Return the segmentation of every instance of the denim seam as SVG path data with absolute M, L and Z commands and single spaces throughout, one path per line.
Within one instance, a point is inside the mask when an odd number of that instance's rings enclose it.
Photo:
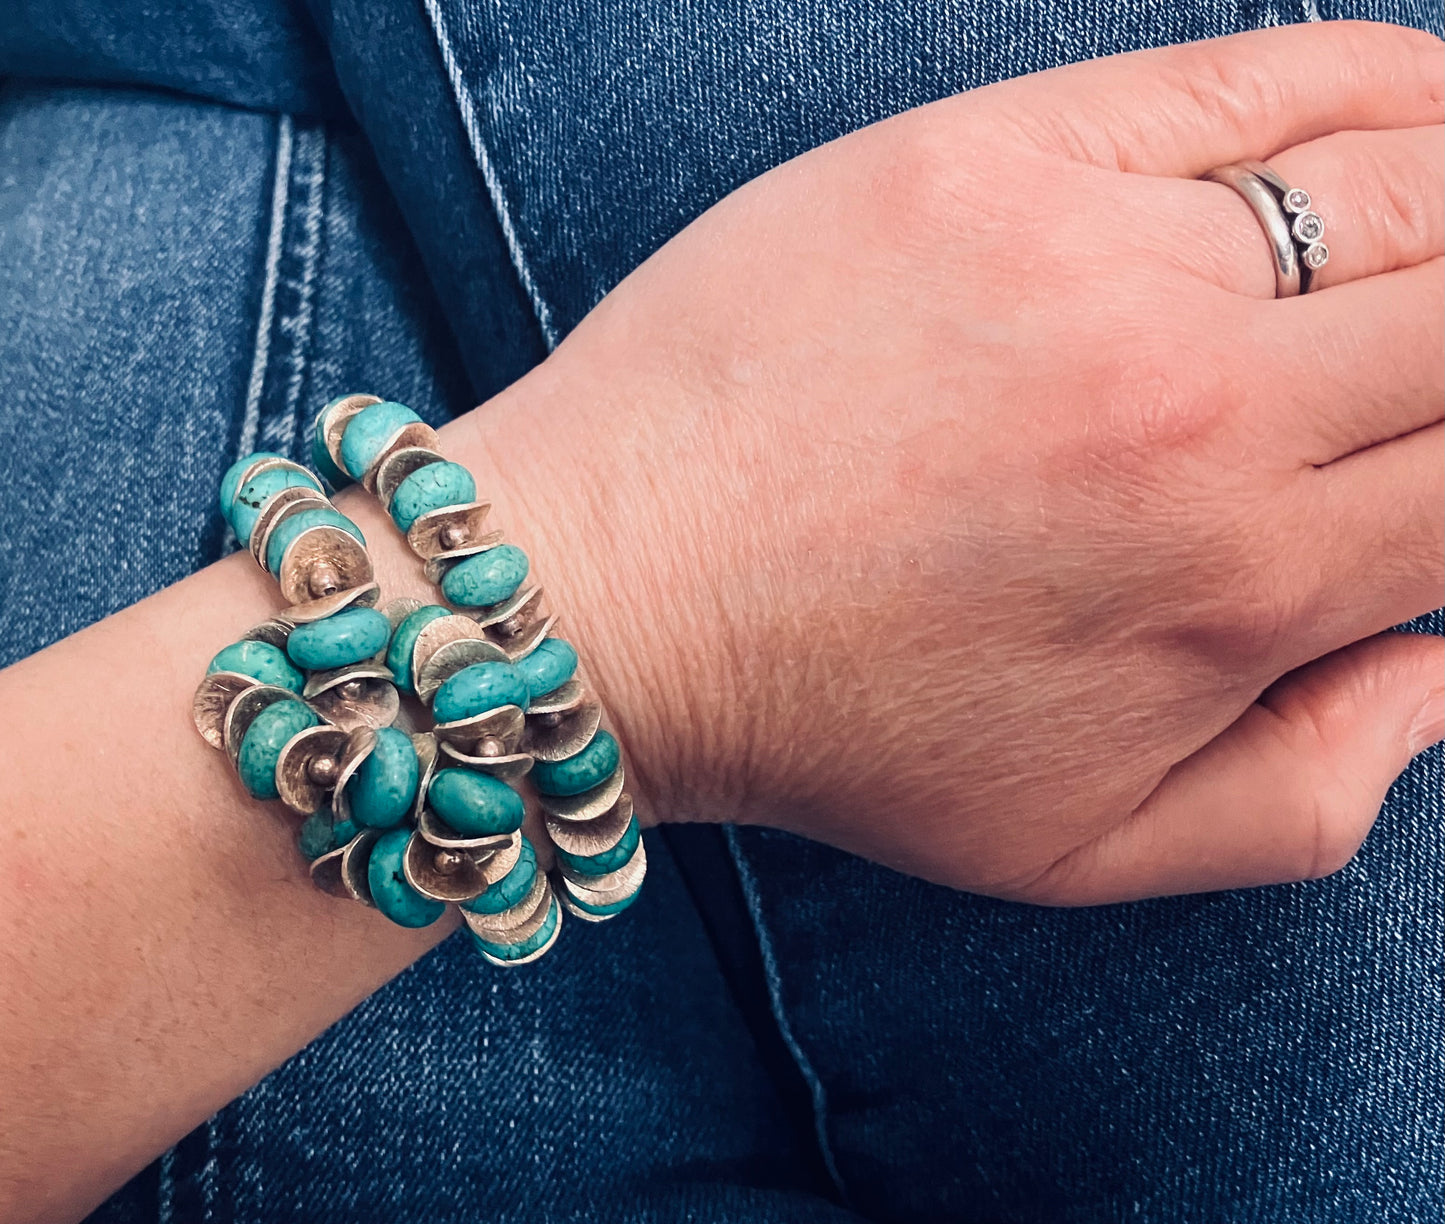
M 301 178 L 297 184 L 305 189 L 299 206 L 301 235 L 294 244 L 283 241 L 283 253 L 294 253 L 298 268 L 294 306 L 289 313 L 281 312 L 274 321 L 277 335 L 287 340 L 289 369 L 281 405 L 264 430 L 265 440 L 282 454 L 294 453 L 297 436 L 304 431 L 302 395 L 308 360 L 321 251 L 321 234 L 326 172 L 327 140 L 324 128 L 317 127 L 293 132 L 292 170 Z M 287 186 L 288 215 L 291 211 L 292 188 Z
M 1316 0 L 1301 0 L 1301 9 L 1307 22 L 1319 22 L 1323 19 Z
M 517 276 L 529 300 L 548 351 L 555 349 L 560 339 L 552 319 L 552 311 L 542 295 L 520 240 L 500 178 L 482 135 L 477 105 L 454 52 L 438 0 L 422 0 L 452 89 L 466 135 L 495 212 Z
M 773 945 L 762 918 L 756 879 L 737 840 L 736 831 L 732 826 L 724 826 L 725 839 L 734 863 L 762 958 L 772 1008 L 778 1029 L 809 1088 L 812 1097 L 816 1139 L 825 1169 L 843 1205 L 849 1208 L 851 1201 L 838 1169 L 828 1138 L 826 1089 L 793 1030 L 783 1005 L 781 977 Z
M 269 358 L 270 344 L 283 243 L 293 144 L 293 123 L 290 115 L 282 114 L 278 121 L 269 228 L 262 296 L 253 350 L 253 357 L 236 459 L 243 457 L 253 449 L 259 428 L 261 400 Z

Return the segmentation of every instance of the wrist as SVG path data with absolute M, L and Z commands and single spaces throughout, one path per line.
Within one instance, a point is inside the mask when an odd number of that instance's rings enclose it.
M 716 764 L 728 759 L 725 673 L 718 665 L 699 587 L 702 574 L 686 564 L 682 525 L 666 520 L 677 508 L 640 453 L 625 458 L 627 420 L 599 409 L 593 389 L 582 390 L 555 368 L 555 358 L 506 391 L 440 430 L 447 455 L 473 472 L 480 499 L 493 505 L 487 521 L 530 554 L 533 579 L 545 588 L 547 606 L 561 615 L 558 632 L 578 648 L 582 669 L 623 746 L 631 792 L 643 822 L 725 818 L 731 801 Z M 382 576 L 384 592 L 427 597 L 419 563 L 412 557 Z M 382 565 L 394 565 L 389 550 Z

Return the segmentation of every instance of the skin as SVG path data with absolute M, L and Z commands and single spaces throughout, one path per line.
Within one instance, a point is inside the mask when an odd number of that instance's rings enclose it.
M 784 826 L 947 884 L 1024 900 L 1072 905 L 1305 878 L 1337 869 L 1365 836 L 1387 786 L 1414 753 L 1445 733 L 1445 643 L 1380 631 L 1443 603 L 1442 317 L 1443 52 L 1433 37 L 1392 27 L 1328 22 L 1113 58 L 1010 81 L 898 117 L 810 153 L 737 191 L 642 266 L 532 375 L 442 433 L 447 454 L 472 469 L 499 525 L 528 550 L 619 731 L 646 818 L 748 820 Z M 211 655 L 279 606 L 273 584 L 241 554 L 0 673 L 0 707 L 16 712 L 0 742 L 0 1219 L 76 1220 L 143 1164 L 295 1051 L 447 932 L 405 930 L 311 890 L 282 812 L 255 804 L 189 724 L 190 694 Z M 1264 240 L 1243 201 L 1198 173 L 1241 156 L 1262 156 L 1318 199 L 1335 249 L 1319 294 L 1277 303 Z M 386 595 L 428 594 L 417 565 L 370 501 L 339 498 L 368 534 Z M 91 708 L 126 710 L 100 737 L 51 698 L 82 682 Z

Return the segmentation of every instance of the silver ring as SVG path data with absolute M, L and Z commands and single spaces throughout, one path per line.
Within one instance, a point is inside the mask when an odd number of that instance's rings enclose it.
M 1314 274 L 1328 262 L 1329 252 L 1324 242 L 1324 221 L 1314 209 L 1308 192 L 1288 185 L 1272 168 L 1260 161 L 1248 160 L 1215 168 L 1200 177 L 1231 187 L 1251 206 L 1270 244 L 1274 262 L 1277 298 L 1291 297 L 1310 291 Z

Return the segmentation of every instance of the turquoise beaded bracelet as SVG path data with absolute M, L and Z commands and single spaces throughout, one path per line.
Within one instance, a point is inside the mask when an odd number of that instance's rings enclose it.
M 527 786 L 540 812 L 555 862 L 551 880 L 566 910 L 587 921 L 601 921 L 627 908 L 638 895 L 646 870 L 646 854 L 625 780 L 620 743 L 603 724 L 601 705 L 582 679 L 576 649 L 553 633 L 558 619 L 544 612 L 541 587 L 527 585 L 530 567 L 526 553 L 484 526 L 489 504 L 478 501 L 471 473 L 438 453 L 436 435 L 411 409 L 367 394 L 334 399 L 317 414 L 311 457 L 335 487 L 355 480 L 377 496 L 424 565 L 428 580 L 440 588 L 445 603 L 413 606 L 399 622 L 386 658 L 399 686 L 431 706 L 440 753 L 452 764 Z M 468 917 L 474 932 L 486 925 Z
M 624 783 L 620 749 L 580 676 L 576 650 L 550 633 L 557 619 L 542 614 L 540 588 L 525 588 L 526 554 L 480 527 L 489 507 L 476 501 L 471 474 L 435 453 L 435 433 L 407 408 L 366 395 L 329 402 L 318 417 L 312 460 L 334 488 L 356 478 L 382 499 L 448 603 L 398 600 L 376 611 L 378 591 L 362 531 L 331 505 L 317 476 L 279 454 L 252 455 L 232 466 L 221 482 L 221 510 L 240 542 L 276 578 L 289 606 L 217 654 L 197 692 L 192 713 L 204 739 L 226 752 L 247 792 L 259 800 L 278 799 L 303 819 L 296 839 L 319 888 L 373 906 L 401 926 L 427 926 L 456 904 L 482 957 L 500 966 L 528 963 L 551 949 L 561 929 L 561 908 L 591 922 L 611 917 L 636 899 L 646 868 L 645 849 Z M 554 866 L 549 874 L 522 827 L 536 805 Z M 437 725 L 421 731 L 427 706 Z

